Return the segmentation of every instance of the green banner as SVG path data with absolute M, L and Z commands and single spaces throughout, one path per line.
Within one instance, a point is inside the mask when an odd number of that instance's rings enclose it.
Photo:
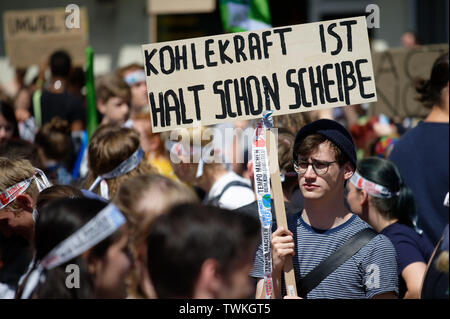
M 220 0 L 220 9 L 223 27 L 226 32 L 238 32 L 271 28 L 271 18 L 268 0 Z

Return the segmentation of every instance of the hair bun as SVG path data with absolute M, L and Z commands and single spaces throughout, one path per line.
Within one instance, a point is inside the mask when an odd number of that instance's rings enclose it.
M 69 134 L 70 132 L 70 127 L 68 121 L 62 119 L 58 117 L 56 117 L 52 119 L 49 126 L 50 130 L 51 131 L 55 131 L 64 134 Z

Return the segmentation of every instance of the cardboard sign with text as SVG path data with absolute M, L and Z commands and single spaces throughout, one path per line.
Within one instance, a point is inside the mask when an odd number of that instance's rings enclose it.
M 216 7 L 216 0 L 147 0 L 147 10 L 149 14 L 176 14 L 199 13 L 209 13 L 214 11 Z
M 274 110 L 273 116 L 376 101 L 376 92 L 365 16 L 345 19 L 274 28 L 259 31 L 245 32 L 159 43 L 149 44 L 142 46 L 153 132 L 166 131 L 181 127 L 204 126 L 233 121 L 260 118 L 264 110 Z
M 425 108 L 420 102 L 416 100 L 417 96 L 415 85 L 417 79 L 429 79 L 434 61 L 441 55 L 448 51 L 448 44 L 440 44 L 434 45 L 421 46 L 409 49 L 403 48 L 396 48 L 382 52 L 374 53 L 372 57 L 375 75 L 377 89 L 378 101 L 370 106 L 369 111 L 369 115 L 379 115 L 381 112 L 389 117 L 412 117 L 423 118 L 431 111 Z
M 3 16 L 3 21 L 5 44 L 7 54 L 11 65 L 20 68 L 25 68 L 34 64 L 40 64 L 45 57 L 49 57 L 53 51 L 62 49 L 68 52 L 71 56 L 73 65 L 82 66 L 85 60 L 85 49 L 88 39 L 87 12 L 85 8 L 80 8 L 79 13 L 80 22 L 78 27 L 68 28 L 66 24 L 67 19 L 71 13 L 64 8 L 56 8 L 54 9 L 42 9 L 18 11 L 6 11 Z

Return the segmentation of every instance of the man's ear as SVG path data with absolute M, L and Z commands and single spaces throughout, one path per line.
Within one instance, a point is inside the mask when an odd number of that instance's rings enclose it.
M 22 194 L 17 196 L 16 200 L 15 200 L 19 205 L 22 210 L 32 213 L 35 201 L 33 200 L 31 196 L 25 193 Z
M 198 298 L 202 299 L 209 298 L 215 298 L 220 290 L 221 286 L 220 281 L 221 283 L 220 276 L 218 270 L 219 264 L 217 260 L 210 258 L 203 262 L 200 270 L 199 275 L 194 285 L 193 295 L 192 297 L 196 299 Z
M 97 99 L 97 103 L 96 103 L 98 111 L 102 114 L 105 114 L 106 110 L 106 103 L 101 99 Z
M 349 180 L 353 175 L 355 171 L 355 170 L 350 162 L 346 162 L 343 166 L 344 170 L 344 178 L 345 180 Z

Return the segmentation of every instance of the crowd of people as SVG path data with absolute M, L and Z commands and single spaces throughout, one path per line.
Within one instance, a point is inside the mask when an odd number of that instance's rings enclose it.
M 13 97 L 0 92 L 0 298 L 266 298 L 265 261 L 250 145 L 237 134 L 226 144 L 214 143 L 214 134 L 205 140 L 206 127 L 183 130 L 189 141 L 183 144 L 166 133 L 152 132 L 143 65 L 132 64 L 95 79 L 95 87 L 98 127 L 88 141 L 86 135 L 86 97 L 82 94 L 83 80 L 80 70 L 72 67 L 70 56 L 64 50 L 53 53 L 32 83 L 26 86 L 17 71 L 19 87 Z M 449 56 L 447 52 L 437 59 L 430 71 L 430 77 L 417 85 L 418 98 L 429 111 L 429 115 L 412 128 L 381 115 L 367 119 L 365 108 L 357 105 L 334 109 L 330 112 L 313 111 L 273 117 L 274 126 L 278 131 L 278 156 L 288 228 L 276 224 L 272 195 L 272 235 L 271 242 L 273 299 L 288 296 L 283 270 L 288 258 L 292 259 L 299 298 L 395 298 L 448 298 Z M 232 129 L 256 129 L 255 121 L 239 121 L 230 125 Z M 242 162 L 236 160 L 236 151 L 244 154 Z M 47 67 L 51 76 L 45 77 Z

